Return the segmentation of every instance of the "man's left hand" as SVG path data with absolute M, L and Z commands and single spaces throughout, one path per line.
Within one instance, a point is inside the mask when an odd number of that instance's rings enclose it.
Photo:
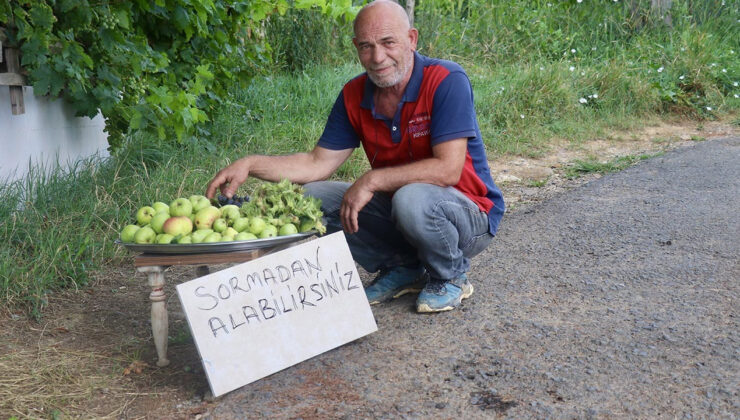
M 358 215 L 362 208 L 373 198 L 374 191 L 369 188 L 370 171 L 359 178 L 345 193 L 340 210 L 340 216 L 342 225 L 345 232 L 350 233 L 356 233 L 359 229 Z

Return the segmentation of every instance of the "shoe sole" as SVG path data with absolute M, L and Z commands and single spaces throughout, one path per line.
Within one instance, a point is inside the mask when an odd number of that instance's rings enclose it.
M 409 287 L 411 288 L 406 288 L 399 291 L 395 294 L 391 296 L 391 297 L 384 300 L 379 300 L 369 301 L 369 305 L 374 305 L 378 304 L 392 300 L 409 293 L 419 293 L 424 288 L 422 287 Z
M 454 306 L 446 306 L 442 308 L 432 308 L 427 304 L 423 304 L 417 305 L 417 312 L 422 313 L 429 313 L 449 311 L 454 309 L 461 304 L 462 300 L 468 298 L 474 293 L 474 288 L 471 284 L 467 292 L 463 288 L 463 292 L 460 297 L 460 300 L 456 302 Z

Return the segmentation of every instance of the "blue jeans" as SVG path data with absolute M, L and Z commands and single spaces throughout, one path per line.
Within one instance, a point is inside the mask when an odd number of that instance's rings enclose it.
M 429 184 L 416 183 L 404 186 L 393 194 L 375 193 L 373 198 L 361 211 L 358 218 L 359 229 L 357 233 L 345 235 L 355 261 L 368 272 L 404 265 L 414 265 L 423 264 L 432 278 L 447 280 L 455 278 L 469 270 L 470 264 L 469 259 L 484 250 L 494 238 L 488 231 L 488 215 L 480 210 L 477 205 L 453 187 L 442 187 Z M 346 182 L 322 181 L 304 185 L 306 194 L 322 199 L 322 208 L 329 233 L 342 230 L 340 218 L 340 207 L 345 191 L 352 185 Z

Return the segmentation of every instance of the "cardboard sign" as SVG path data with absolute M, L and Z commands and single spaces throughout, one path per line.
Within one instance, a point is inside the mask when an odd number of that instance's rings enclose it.
M 376 331 L 377 327 L 343 232 L 338 232 L 178 285 L 177 290 L 205 369 L 213 395 L 218 396 L 334 348 Z

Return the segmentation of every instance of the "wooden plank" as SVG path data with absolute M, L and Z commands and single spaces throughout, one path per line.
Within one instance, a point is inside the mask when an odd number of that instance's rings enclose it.
M 0 73 L 0 86 L 23 86 L 27 84 L 23 75 L 16 73 Z
M 186 265 L 199 265 L 218 264 L 236 262 L 245 262 L 263 256 L 270 252 L 274 251 L 274 249 L 254 249 L 256 250 L 216 253 L 194 254 L 141 254 L 134 259 L 134 267 L 153 266 Z
M 25 113 L 25 110 L 23 96 L 23 86 L 9 86 L 12 115 L 20 115 Z M 4 50 L 7 63 L 7 69 L 9 73 L 21 73 L 18 50 L 14 48 L 5 48 Z

